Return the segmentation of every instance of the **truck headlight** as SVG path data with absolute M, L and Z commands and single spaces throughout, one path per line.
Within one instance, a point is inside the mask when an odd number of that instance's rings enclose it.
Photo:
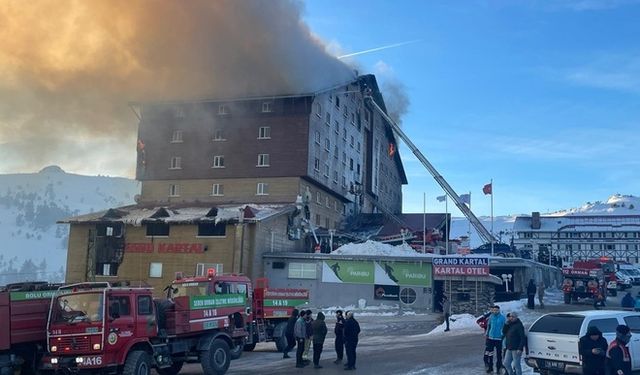
M 81 357 L 76 357 L 76 363 L 81 364 L 79 363 L 83 363 L 83 358 Z
M 51 346 L 50 350 L 52 351 L 50 352 L 56 352 L 57 350 L 57 346 Z
M 51 364 L 58 364 L 58 358 L 51 358 Z
M 96 350 L 100 350 L 101 348 L 101 344 L 97 343 L 93 345 L 93 349 Z

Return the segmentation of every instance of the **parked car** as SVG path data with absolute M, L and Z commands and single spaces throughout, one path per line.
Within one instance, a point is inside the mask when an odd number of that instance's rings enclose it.
M 632 287 L 632 279 L 624 273 L 620 271 L 616 271 L 616 277 L 618 281 L 617 285 L 619 290 L 623 291 L 628 289 Z
M 603 333 L 603 337 L 610 343 L 615 337 L 615 330 L 618 325 L 624 324 L 630 327 L 633 336 L 629 345 L 632 359 L 632 368 L 635 372 L 640 370 L 640 313 L 625 311 L 599 310 L 565 313 L 553 313 L 544 315 L 535 321 L 528 331 L 528 341 L 529 355 L 526 360 L 526 364 L 542 375 L 563 374 L 582 374 L 582 367 L 578 349 L 578 342 L 590 326 L 595 326 Z

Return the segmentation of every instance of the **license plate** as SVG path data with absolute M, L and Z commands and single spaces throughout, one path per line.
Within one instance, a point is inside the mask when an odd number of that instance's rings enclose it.
M 549 369 L 553 369 L 564 370 L 565 364 L 562 362 L 550 361 L 546 360 L 548 361 L 545 361 L 545 367 Z

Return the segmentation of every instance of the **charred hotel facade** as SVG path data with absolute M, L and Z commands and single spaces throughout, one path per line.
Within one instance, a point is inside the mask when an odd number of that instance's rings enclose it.
M 374 75 L 363 75 L 349 83 L 306 94 L 193 101 L 141 103 L 135 106 L 139 118 L 136 177 L 142 184 L 141 194 L 134 205 L 70 218 L 62 221 L 71 225 L 67 265 L 67 282 L 102 280 L 143 280 L 160 290 L 170 282 L 178 271 L 188 274 L 201 274 L 211 267 L 223 272 L 246 273 L 252 278 L 264 276 L 263 259 L 264 253 L 329 251 L 339 244 L 342 232 L 350 218 L 360 214 L 375 213 L 393 216 L 402 212 L 402 185 L 407 183 L 396 139 L 389 125 L 367 102 L 369 94 L 383 110 L 385 105 Z

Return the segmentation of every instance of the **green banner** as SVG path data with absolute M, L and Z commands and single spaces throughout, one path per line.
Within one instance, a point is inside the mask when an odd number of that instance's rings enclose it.
M 264 302 L 264 306 L 267 307 L 294 307 L 308 302 L 308 300 L 296 299 L 265 299 Z
M 190 297 L 190 305 L 191 309 L 197 309 L 218 308 L 236 306 L 242 306 L 246 305 L 246 296 L 242 294 L 219 294 L 221 295 L 198 296 Z
M 374 263 L 371 261 L 342 261 L 333 260 L 329 261 L 324 261 L 323 270 L 323 282 L 351 283 L 374 284 Z
M 378 262 L 380 266 L 385 272 L 388 278 L 394 281 L 398 285 L 431 287 L 432 283 L 432 268 L 430 264 L 424 263 L 385 262 Z
M 58 291 L 54 290 L 48 290 L 46 291 L 39 291 L 17 292 L 11 292 L 10 297 L 11 301 L 21 301 L 37 299 L 49 299 Z

